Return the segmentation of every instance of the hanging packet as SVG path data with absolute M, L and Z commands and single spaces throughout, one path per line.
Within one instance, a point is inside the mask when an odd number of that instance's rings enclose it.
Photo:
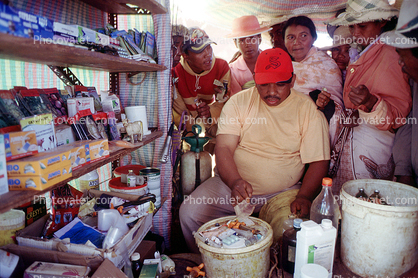
M 8 90 L 0 90 L 0 108 L 3 115 L 2 114 L 2 119 L 5 123 L 7 126 L 18 125 L 19 125 L 20 120 L 25 117 L 24 113 L 21 111 L 16 103 L 12 93 Z
M 25 107 L 29 110 L 32 115 L 38 115 L 42 114 L 51 113 L 44 101 L 40 96 L 39 91 L 38 89 L 29 89 L 27 90 L 20 90 L 18 94 L 22 97 L 23 103 Z
M 52 110 L 55 111 L 55 112 L 58 117 L 67 117 L 68 115 L 65 102 L 64 101 L 59 93 L 58 89 L 56 88 L 47 88 L 49 89 L 45 89 L 41 90 L 41 96 L 44 95 L 47 97 L 52 106 Z

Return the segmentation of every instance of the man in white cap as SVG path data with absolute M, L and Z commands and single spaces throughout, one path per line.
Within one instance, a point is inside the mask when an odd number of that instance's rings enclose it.
M 416 122 L 411 121 L 418 119 L 418 1 L 414 0 L 404 0 L 400 12 L 399 20 L 395 31 L 387 32 L 382 35 L 383 41 L 387 44 L 395 47 L 399 55 L 399 63 L 402 67 L 402 71 L 408 75 L 412 80 L 413 108 L 407 120 L 407 124 L 399 129 L 395 137 L 395 141 L 393 149 L 393 154 L 395 162 L 395 173 L 397 181 L 418 187 L 418 127 Z
M 230 62 L 231 74 L 231 95 L 232 95 L 242 90 L 247 89 L 255 85 L 253 77 L 255 65 L 260 51 L 259 46 L 261 42 L 261 33 L 271 30 L 269 27 L 261 27 L 255 15 L 247 15 L 234 19 L 232 26 L 232 33 L 227 36 L 229 38 L 233 38 L 236 46 L 239 49 L 241 56 L 231 63 Z

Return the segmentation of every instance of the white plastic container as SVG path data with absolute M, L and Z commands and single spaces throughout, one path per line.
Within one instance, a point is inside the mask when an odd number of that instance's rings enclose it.
M 341 192 L 342 210 L 341 235 L 341 257 L 344 264 L 353 272 L 362 277 L 397 277 L 412 268 L 418 260 L 418 189 L 404 184 L 384 180 L 360 179 L 347 182 L 343 185 Z M 360 188 L 364 188 L 365 193 L 369 195 L 378 189 L 381 196 L 390 206 L 363 201 L 354 197 Z
M 316 264 L 307 264 L 301 267 L 301 278 L 327 278 L 328 276 L 328 271 L 323 266 Z
M 4 213 L 0 214 L 0 246 L 8 244 L 15 243 L 14 239 L 17 231 L 23 229 L 25 226 L 25 212 L 20 210 L 12 209 Z
M 18 256 L 8 252 L 0 249 L 0 278 L 7 278 L 11 276 L 17 265 L 19 260 Z
M 84 175 L 79 178 L 80 186 L 80 191 L 84 192 L 89 190 L 90 189 L 99 189 L 99 182 L 100 184 L 99 175 L 97 169 L 94 170 Z
M 295 269 L 294 278 L 301 278 L 301 268 L 307 264 L 317 264 L 322 266 L 327 269 L 329 278 L 332 278 L 332 271 L 337 232 L 336 228 L 332 226 L 332 221 L 328 219 L 323 219 L 320 225 L 311 220 L 307 221 L 301 223 L 301 230 L 297 232 L 296 256 L 295 261 Z

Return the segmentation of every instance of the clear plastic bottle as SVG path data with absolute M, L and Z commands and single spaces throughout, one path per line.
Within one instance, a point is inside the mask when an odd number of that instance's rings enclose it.
M 323 178 L 322 183 L 322 189 L 320 193 L 314 200 L 311 207 L 310 214 L 310 219 L 314 221 L 318 224 L 321 224 L 322 219 L 327 219 L 331 220 L 334 227 L 338 230 L 338 225 L 340 213 L 339 206 L 332 193 L 331 187 L 332 187 L 332 178 Z
M 356 198 L 366 201 L 368 200 L 368 197 L 363 188 L 359 188 L 359 189 L 358 193 L 355 196 Z
M 298 218 L 297 218 L 293 220 L 293 227 L 289 229 L 286 230 L 283 235 L 282 244 L 282 268 L 287 272 L 293 274 L 294 272 L 295 263 L 296 245 L 296 236 L 297 232 L 301 229 L 300 225 L 303 221 L 302 219 Z
M 142 268 L 142 264 L 140 260 L 140 254 L 137 252 L 136 252 L 132 254 L 131 259 L 131 264 L 133 276 L 134 278 L 138 278 L 140 275 L 140 274 Z
M 128 170 L 127 179 L 127 183 L 128 187 L 135 187 L 136 185 L 136 176 L 133 171 L 134 170 Z

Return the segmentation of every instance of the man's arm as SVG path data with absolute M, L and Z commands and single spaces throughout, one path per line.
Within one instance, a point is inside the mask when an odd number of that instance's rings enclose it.
M 239 136 L 235 135 L 225 134 L 219 134 L 216 138 L 215 155 L 217 168 L 220 176 L 222 180 L 227 186 L 231 188 L 231 197 L 238 201 L 238 203 L 246 199 L 251 197 L 253 192 L 251 184 L 242 179 L 239 173 L 233 157 L 239 141 Z M 233 206 L 237 203 L 233 202 Z
M 321 161 L 317 161 L 310 163 L 302 182 L 302 185 L 295 199 L 291 204 L 290 208 L 292 213 L 300 212 L 300 217 L 309 217 L 310 207 L 313 200 L 316 196 L 322 183 L 322 178 L 326 176 L 328 171 L 329 164 L 329 160 L 323 160 Z

